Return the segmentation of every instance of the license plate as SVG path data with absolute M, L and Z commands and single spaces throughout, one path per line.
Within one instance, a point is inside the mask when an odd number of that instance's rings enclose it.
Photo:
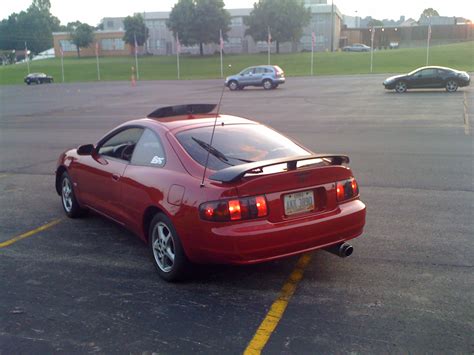
M 304 212 L 308 212 L 314 210 L 314 194 L 312 190 L 310 191 L 304 191 L 296 193 L 288 194 L 284 195 L 285 214 L 290 215 Z

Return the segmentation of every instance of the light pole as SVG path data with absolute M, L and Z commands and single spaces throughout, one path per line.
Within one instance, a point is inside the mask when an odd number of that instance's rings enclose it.
M 331 5 L 331 37 L 330 35 L 331 43 L 331 52 L 335 51 L 334 50 L 334 15 L 334 1 L 332 0 Z
M 382 31 L 381 35 L 380 44 L 379 42 L 380 47 L 384 47 L 385 39 L 384 32 L 385 30 L 382 26 L 381 31 Z

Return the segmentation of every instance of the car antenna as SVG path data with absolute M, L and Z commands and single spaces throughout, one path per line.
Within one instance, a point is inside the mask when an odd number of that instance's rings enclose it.
M 215 119 L 211 136 L 209 145 L 212 146 L 213 140 L 214 135 L 216 126 L 221 104 L 224 92 L 226 86 L 224 85 L 222 90 L 221 93 L 216 112 Z M 210 154 L 210 150 L 208 148 L 207 155 L 205 164 L 205 168 L 203 173 L 202 180 L 200 186 L 201 188 L 205 186 L 204 183 L 206 173 Z

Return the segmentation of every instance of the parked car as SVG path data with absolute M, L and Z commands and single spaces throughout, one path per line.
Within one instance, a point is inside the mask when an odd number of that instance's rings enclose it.
M 470 75 L 464 71 L 459 71 L 451 68 L 436 66 L 429 66 L 419 68 L 407 74 L 393 76 L 386 79 L 383 83 L 386 90 L 394 90 L 399 93 L 404 93 L 407 89 L 424 88 L 444 88 L 449 92 L 455 92 L 460 87 L 468 86 L 470 83 Z
M 366 209 L 364 203 L 360 201 L 358 185 L 348 165 L 349 157 L 337 154 L 316 154 L 287 137 L 268 127 L 251 120 L 235 116 L 210 113 L 217 105 L 195 104 L 160 108 L 144 118 L 126 122 L 109 132 L 95 144 L 89 144 L 61 153 L 57 164 L 55 188 L 61 199 L 64 212 L 71 218 L 82 216 L 88 210 L 95 211 L 128 228 L 148 244 L 153 261 L 160 276 L 170 282 L 186 275 L 193 263 L 213 263 L 246 264 L 259 263 L 322 248 L 343 257 L 352 254 L 352 247 L 346 242 L 360 235 L 364 228 Z
M 341 50 L 348 52 L 369 52 L 371 48 L 368 46 L 363 44 L 357 43 L 351 45 L 343 47 L 343 49 Z
M 231 90 L 240 90 L 247 86 L 253 86 L 262 87 L 267 90 L 274 89 L 280 85 L 285 83 L 285 78 L 284 71 L 279 66 L 273 65 L 259 65 L 261 66 L 250 67 L 243 70 L 238 74 L 227 77 L 224 84 Z
M 52 83 L 54 80 L 52 76 L 49 76 L 44 73 L 30 73 L 32 74 L 28 74 L 24 79 L 24 82 L 29 85 L 32 83 L 39 84 L 48 83 Z

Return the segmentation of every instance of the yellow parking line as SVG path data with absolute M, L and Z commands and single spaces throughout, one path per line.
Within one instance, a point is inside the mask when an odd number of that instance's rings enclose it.
M 285 311 L 289 301 L 294 293 L 299 282 L 302 278 L 305 270 L 311 259 L 311 254 L 307 253 L 300 257 L 295 268 L 283 286 L 278 297 L 272 305 L 266 316 L 260 325 L 252 339 L 245 350 L 243 355 L 248 355 L 261 354 L 261 352 L 268 341 L 272 333 L 277 326 Z
M 34 235 L 35 234 L 39 232 L 43 231 L 52 227 L 59 223 L 62 219 L 57 219 L 40 227 L 28 232 L 22 234 L 4 242 L 0 243 L 0 248 L 3 248 L 11 245 L 15 243 L 16 242 Z

